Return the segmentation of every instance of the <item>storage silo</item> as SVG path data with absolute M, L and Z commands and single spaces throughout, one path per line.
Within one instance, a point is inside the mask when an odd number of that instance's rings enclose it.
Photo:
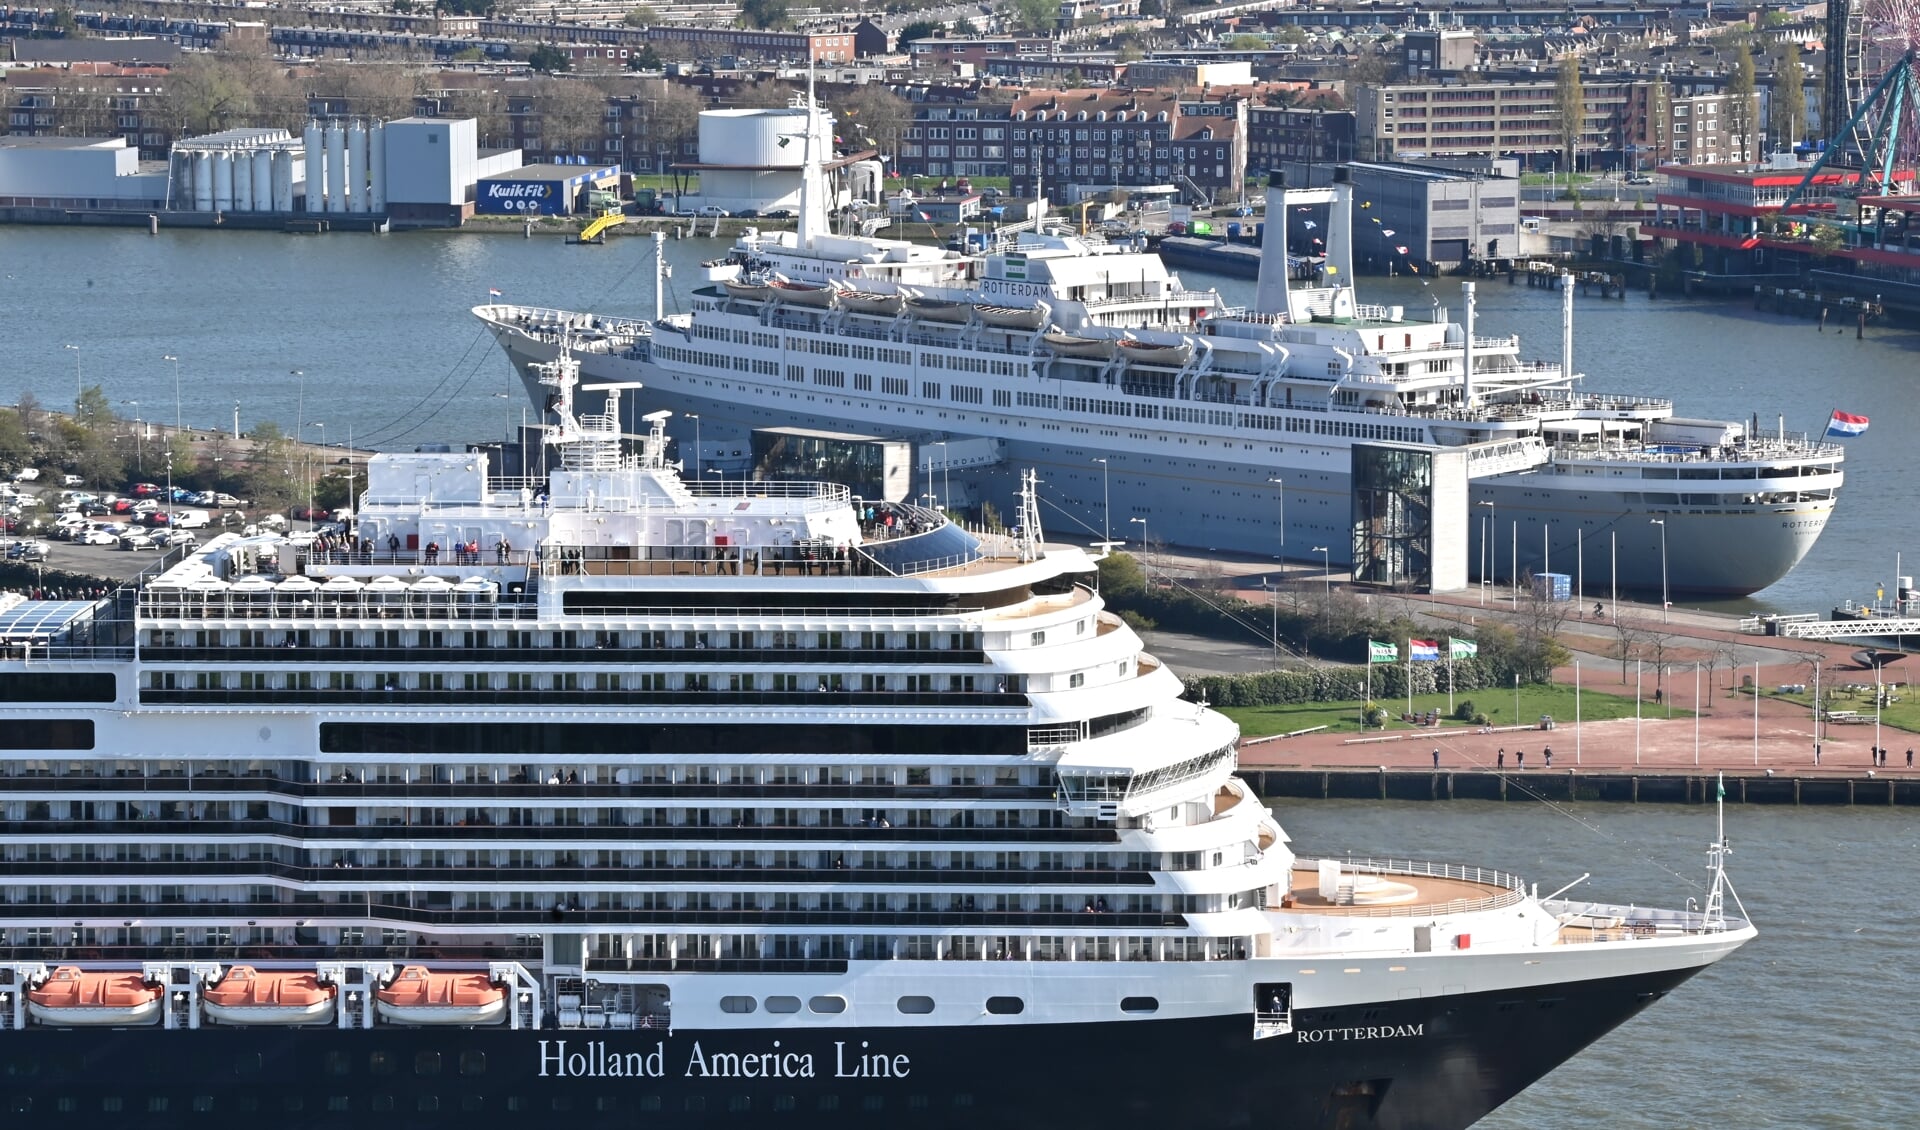
M 326 210 L 330 213 L 346 212 L 346 204 L 347 167 L 345 131 L 337 120 L 329 123 L 325 129 L 326 167 Z
M 347 129 L 348 175 L 348 210 L 357 213 L 369 212 L 367 180 L 368 154 L 368 134 L 364 123 L 356 119 L 350 123 Z
M 203 150 L 197 150 L 192 155 L 193 171 L 194 202 L 193 206 L 196 211 L 209 212 L 213 211 L 215 206 L 215 193 L 213 163 L 213 153 Z
M 294 167 L 295 156 L 291 148 L 281 148 L 271 153 L 271 197 L 274 212 L 291 213 L 294 209 L 293 201 Z
M 322 143 L 322 132 L 318 122 L 310 119 L 303 132 L 304 156 L 305 210 L 310 213 L 321 212 L 324 206 L 324 193 L 323 188 L 325 164 Z
M 386 194 L 386 165 L 384 123 L 376 120 L 369 124 L 368 135 L 369 157 L 367 182 L 369 211 L 383 214 L 387 211 Z
M 255 209 L 253 192 L 251 159 L 247 150 L 239 147 L 229 152 L 234 175 L 233 209 L 238 212 L 251 212 Z
M 253 194 L 253 206 L 256 211 L 265 212 L 277 210 L 274 203 L 272 177 L 272 161 L 273 151 L 262 145 L 251 153 Z
M 191 177 L 191 154 L 176 147 L 170 151 L 169 164 L 169 188 L 168 195 L 169 207 L 176 209 L 191 209 L 193 199 Z
M 224 149 L 216 151 L 213 155 L 214 193 L 214 211 L 227 212 L 234 209 L 234 167 L 232 154 Z

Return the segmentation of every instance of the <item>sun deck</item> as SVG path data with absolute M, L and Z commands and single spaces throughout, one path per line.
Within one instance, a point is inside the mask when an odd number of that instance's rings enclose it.
M 1367 917 L 1425 916 L 1490 910 L 1514 904 L 1525 898 L 1525 884 L 1516 877 L 1487 869 L 1408 861 L 1329 861 L 1299 860 L 1292 874 L 1290 889 L 1279 910 L 1301 914 Z M 1337 873 L 1325 868 L 1337 864 Z

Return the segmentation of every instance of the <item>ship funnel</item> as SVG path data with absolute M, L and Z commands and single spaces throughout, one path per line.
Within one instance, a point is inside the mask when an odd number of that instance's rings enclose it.
M 1284 173 L 1278 169 L 1269 173 L 1265 199 L 1265 224 L 1253 308 L 1255 313 L 1266 315 L 1286 314 L 1289 310 L 1287 225 L 1288 221 L 1287 196 Z

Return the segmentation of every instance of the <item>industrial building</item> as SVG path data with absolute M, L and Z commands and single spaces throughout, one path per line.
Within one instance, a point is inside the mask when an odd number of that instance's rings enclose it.
M 620 178 L 619 165 L 595 167 L 572 165 L 536 164 L 481 177 L 475 186 L 474 201 L 476 213 L 490 215 L 570 215 L 588 210 L 585 194 L 594 189 L 616 188 Z
M 799 209 L 802 164 L 809 151 L 808 135 L 811 131 L 811 155 L 831 172 L 845 170 L 851 190 L 835 191 L 834 207 L 853 197 L 878 205 L 883 185 L 882 165 L 868 152 L 832 160 L 834 135 L 831 118 L 823 109 L 814 113 L 810 132 L 805 108 L 797 107 L 769 109 L 730 109 L 701 111 L 698 126 L 699 162 L 674 165 L 676 171 L 698 173 L 701 189 L 699 198 L 682 198 L 681 208 L 717 207 L 733 214 Z
M 389 217 L 395 225 L 456 226 L 474 214 L 476 184 L 482 177 L 491 177 L 520 167 L 523 156 L 519 149 L 481 152 L 477 144 L 477 125 L 474 119 L 408 117 L 385 124 L 385 193 Z
M 124 138 L 79 138 L 0 135 L 0 207 L 75 210 L 152 210 L 166 207 L 168 178 L 164 164 L 140 162 L 137 149 L 129 147 Z
M 311 162 L 298 141 L 284 129 L 242 128 L 177 141 L 170 150 L 168 206 L 172 210 L 227 213 L 293 213 L 296 199 L 306 192 L 305 177 Z
M 1354 224 L 1355 265 L 1371 271 L 1405 270 L 1408 262 L 1452 268 L 1470 261 L 1512 258 L 1518 253 L 1520 180 L 1489 170 L 1467 170 L 1415 163 L 1354 162 L 1339 166 L 1288 161 L 1283 167 L 1287 185 L 1309 188 L 1331 184 L 1336 168 L 1349 170 L 1361 219 Z M 1313 218 L 1296 212 L 1288 215 L 1288 246 L 1298 250 L 1310 245 L 1316 232 L 1305 225 Z M 1517 162 L 1506 160 L 1502 169 L 1517 174 Z

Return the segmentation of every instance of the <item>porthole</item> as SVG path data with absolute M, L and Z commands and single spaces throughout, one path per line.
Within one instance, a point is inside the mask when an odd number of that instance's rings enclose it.
M 1022 998 L 1009 996 L 996 996 L 988 999 L 986 1003 L 986 1009 L 988 1013 L 996 1015 L 1016 1015 L 1024 1012 L 1024 1002 Z
M 1120 1006 L 1122 1011 L 1127 1013 L 1144 1014 L 1156 1012 L 1159 1006 L 1157 998 L 1146 996 L 1124 997 Z
M 459 1068 L 460 1074 L 468 1076 L 476 1076 L 484 1074 L 486 1070 L 486 1056 L 484 1051 L 473 1049 L 462 1051 L 459 1060 Z
M 351 1060 L 348 1052 L 337 1051 L 330 1051 L 325 1054 L 324 1069 L 328 1075 L 339 1076 L 348 1075 L 351 1071 Z
M 419 1076 L 437 1076 L 441 1070 L 441 1054 L 437 1051 L 427 1050 L 416 1053 L 414 1072 Z
M 790 1014 L 799 1012 L 801 1007 L 800 999 L 796 996 L 774 996 L 766 998 L 765 1003 L 766 1010 L 770 1013 L 779 1014 Z
M 900 997 L 897 1003 L 898 1011 L 903 1014 L 912 1015 L 923 1015 L 932 1013 L 935 1007 L 935 1003 L 932 997 L 921 995 L 909 995 Z
M 376 1076 L 389 1076 L 395 1073 L 396 1067 L 395 1057 L 393 1053 L 382 1051 L 376 1051 L 369 1054 L 369 1072 Z
M 840 1014 L 846 1011 L 848 1003 L 844 997 L 833 995 L 820 995 L 810 998 L 808 1005 L 811 1012 L 818 1014 Z
M 757 1005 L 754 997 L 741 995 L 730 995 L 722 997 L 720 1004 L 723 1013 L 742 1014 L 748 1014 L 756 1011 Z

